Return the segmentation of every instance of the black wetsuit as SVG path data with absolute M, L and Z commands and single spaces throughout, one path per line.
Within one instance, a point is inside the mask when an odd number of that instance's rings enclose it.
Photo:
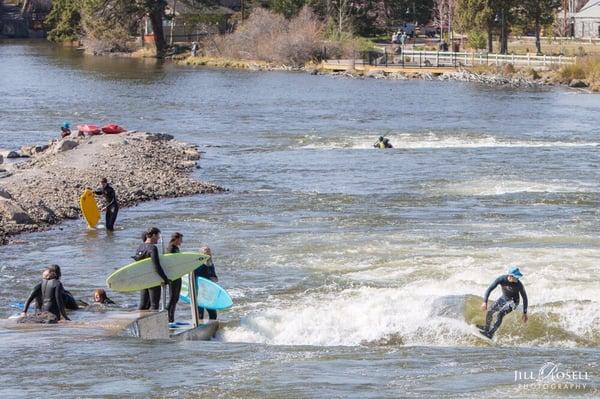
M 63 299 L 64 295 L 64 289 L 60 280 L 56 279 L 44 280 L 35 286 L 24 308 L 24 312 L 27 312 L 29 305 L 34 298 L 40 304 L 39 300 L 41 297 L 41 305 L 40 310 L 43 312 L 49 312 L 55 315 L 57 320 L 61 320 L 61 315 L 64 319 L 69 320 L 68 316 L 67 316 Z
M 492 291 L 500 284 L 502 291 L 502 296 L 496 300 L 488 310 L 486 314 L 486 323 L 484 329 L 490 337 L 493 335 L 500 326 L 504 317 L 518 307 L 521 296 L 523 299 L 523 313 L 527 314 L 528 300 L 527 295 L 523 285 L 520 281 L 512 282 L 508 281 L 508 275 L 500 276 L 489 286 L 484 295 L 484 302 L 486 304 Z M 490 328 L 493 316 L 497 311 L 498 313 L 496 321 L 492 327 Z
M 202 277 L 208 279 L 212 281 L 212 279 L 218 279 L 216 274 L 214 265 L 211 258 L 208 265 L 206 264 L 201 266 L 194 271 L 194 282 L 197 277 Z M 217 320 L 217 314 L 216 310 L 206 309 L 208 313 L 210 320 Z M 204 314 L 204 308 L 198 306 L 199 314 L 199 318 L 203 320 Z
M 160 264 L 159 255 L 156 245 L 148 243 L 144 243 L 139 246 L 134 257 L 136 261 L 148 258 L 152 258 L 153 265 L 156 272 L 163 280 L 166 284 L 170 283 Z M 141 290 L 140 295 L 140 303 L 138 309 L 141 310 L 149 310 L 147 309 L 159 310 L 161 294 L 161 285 L 158 286 Z
M 179 300 L 182 284 L 182 278 L 177 278 L 179 279 L 172 280 L 169 285 L 169 289 L 170 293 L 169 302 L 167 307 L 168 311 L 168 318 L 170 323 L 174 322 L 176 307 Z M 167 248 L 167 253 L 179 253 L 180 249 L 175 245 L 169 245 Z
M 42 309 L 43 303 L 41 288 L 42 283 L 38 283 L 34 288 L 30 296 L 25 304 L 24 311 L 27 312 L 32 301 L 35 300 L 36 302 L 36 308 L 38 311 Z M 79 306 L 77 302 L 71 293 L 63 288 L 63 301 L 66 309 L 73 310 L 78 310 Z
M 106 184 L 106 186 L 93 192 L 97 195 L 104 195 L 106 202 L 106 210 L 105 219 L 106 229 L 113 232 L 119 208 L 117 200 L 115 191 L 110 184 Z

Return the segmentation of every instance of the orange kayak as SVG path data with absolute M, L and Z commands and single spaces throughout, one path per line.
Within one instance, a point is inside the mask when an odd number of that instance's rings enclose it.
M 118 125 L 114 124 L 109 124 L 104 126 L 103 126 L 101 130 L 106 134 L 117 134 L 126 131 L 125 129 Z
M 77 127 L 80 132 L 83 132 L 89 135 L 93 135 L 100 134 L 101 132 L 100 128 L 98 126 L 90 124 L 86 124 L 82 125 L 78 125 Z

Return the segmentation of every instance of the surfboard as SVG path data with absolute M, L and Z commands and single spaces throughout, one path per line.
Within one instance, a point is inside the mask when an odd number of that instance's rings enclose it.
M 207 279 L 200 277 L 196 277 L 197 295 L 196 297 L 197 301 L 197 306 L 213 310 L 221 310 L 230 308 L 233 304 L 233 302 L 229 294 L 221 287 L 217 284 Z M 189 284 L 187 278 L 182 278 L 182 286 L 180 296 L 180 300 L 186 303 L 190 303 L 189 292 Z
M 491 345 L 493 345 L 494 341 L 488 337 L 482 334 L 481 330 L 478 327 L 474 325 L 470 325 L 471 330 L 471 334 L 481 340 L 486 342 Z
M 110 275 L 106 280 L 108 287 L 115 291 L 128 292 L 159 286 L 163 281 L 153 267 L 151 258 L 147 258 L 142 260 L 131 263 L 120 268 Z M 181 253 L 160 255 L 160 263 L 165 273 L 170 280 L 174 280 L 183 276 L 191 272 L 208 261 L 210 257 L 206 255 L 198 253 L 185 252 Z
M 84 218 L 89 228 L 91 229 L 95 229 L 100 219 L 100 211 L 97 204 L 94 193 L 89 189 L 85 189 L 80 198 L 80 207 Z

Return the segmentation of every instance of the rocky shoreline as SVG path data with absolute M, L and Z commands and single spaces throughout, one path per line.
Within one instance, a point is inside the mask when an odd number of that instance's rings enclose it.
M 470 82 L 495 87 L 505 86 L 517 88 L 561 87 L 574 88 L 588 91 L 589 84 L 579 78 L 571 81 L 562 81 L 554 76 L 551 71 L 537 72 L 535 77 L 530 75 L 527 71 L 517 70 L 507 74 L 491 72 L 481 72 L 463 68 L 450 72 L 433 73 L 429 72 L 387 72 L 374 66 L 369 72 L 355 71 L 329 71 L 316 64 L 312 64 L 301 67 L 292 67 L 284 65 L 279 65 L 262 61 L 244 60 L 233 60 L 228 58 L 179 56 L 172 59 L 180 65 L 232 69 L 239 69 L 253 71 L 288 71 L 303 72 L 316 75 L 338 76 L 352 78 L 367 78 L 397 80 L 417 80 Z
M 101 178 L 105 177 L 113 184 L 121 207 L 132 206 L 143 201 L 205 193 L 214 193 L 225 191 L 222 187 L 192 179 L 191 174 L 200 159 L 200 152 L 197 147 L 176 141 L 171 135 L 140 132 L 127 132 L 114 135 L 101 135 L 67 138 L 41 146 L 23 146 L 20 151 L 13 151 L 12 157 L 19 155 L 29 157 L 21 162 L 0 164 L 0 244 L 7 244 L 12 236 L 24 232 L 44 230 L 66 219 L 80 218 L 79 197 L 85 186 L 97 187 Z

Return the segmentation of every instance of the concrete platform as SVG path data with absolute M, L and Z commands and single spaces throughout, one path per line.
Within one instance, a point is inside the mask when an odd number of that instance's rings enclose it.
M 183 328 L 175 334 L 168 329 L 168 317 L 166 311 L 158 312 L 131 310 L 133 311 L 111 310 L 100 312 L 93 312 L 82 310 L 75 312 L 70 312 L 71 321 L 62 321 L 56 324 L 18 323 L 16 318 L 0 320 L 0 329 L 25 332 L 32 331 L 42 331 L 51 332 L 60 330 L 60 334 L 88 336 L 116 336 L 133 337 L 145 340 L 165 339 L 210 340 L 215 334 L 219 326 L 217 321 L 206 322 L 195 328 Z

